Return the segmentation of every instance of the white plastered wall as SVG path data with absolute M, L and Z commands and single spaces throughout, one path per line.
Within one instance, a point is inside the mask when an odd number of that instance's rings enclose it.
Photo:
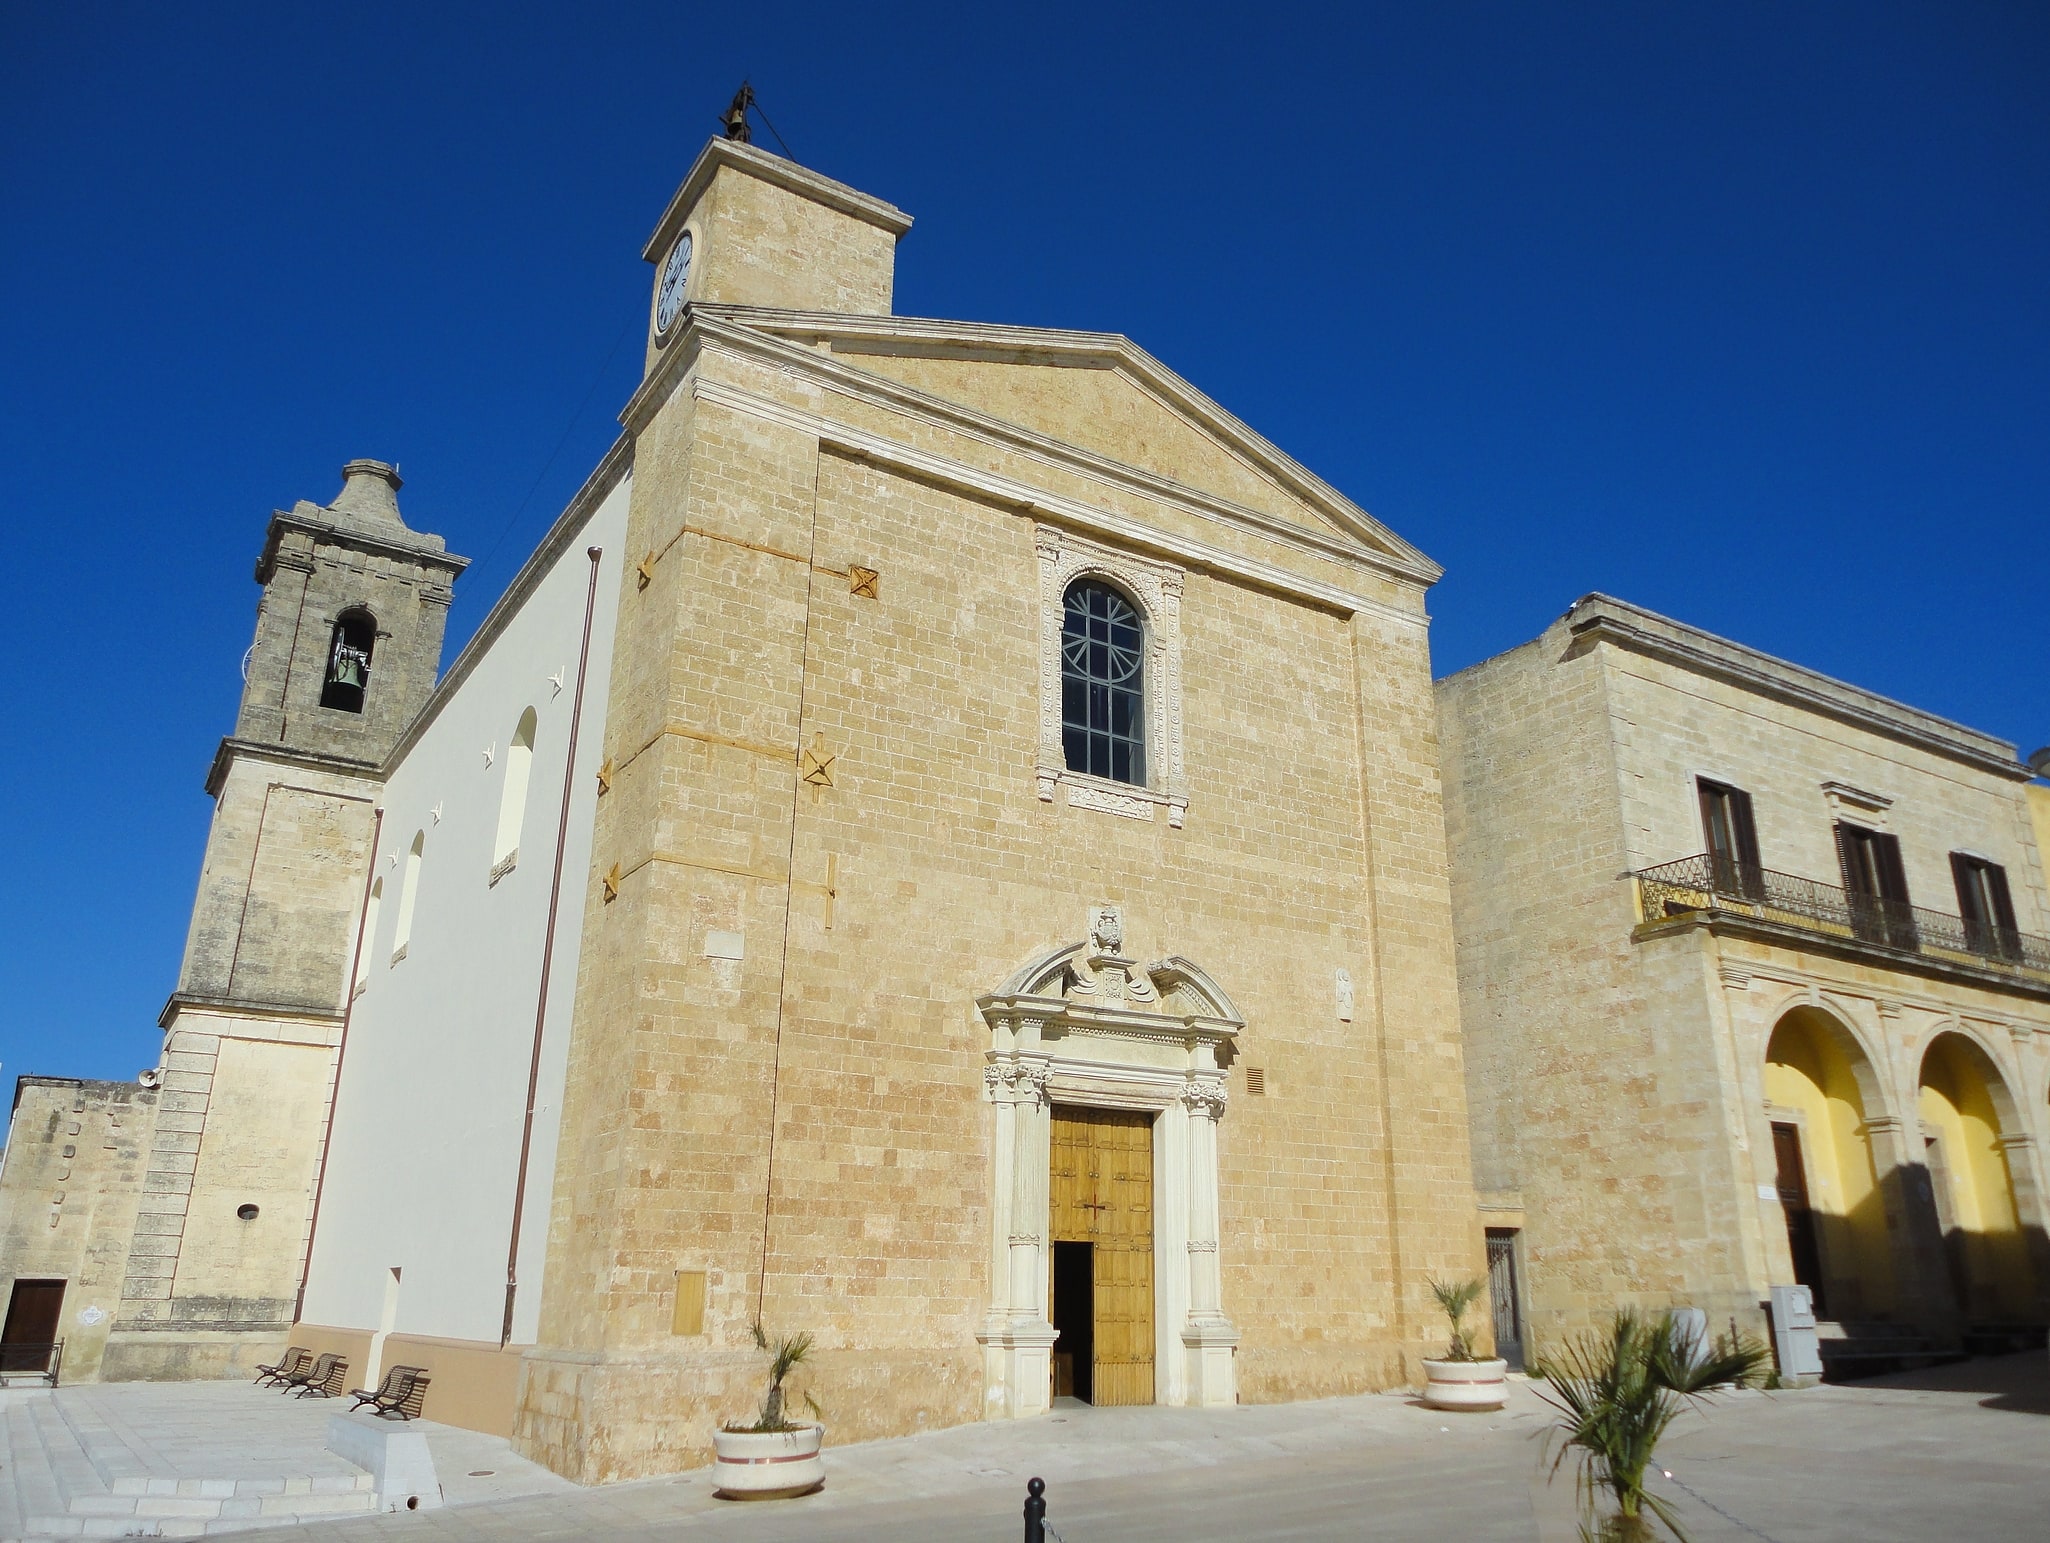
M 570 1034 L 630 482 L 622 477 L 576 530 L 550 533 L 558 555 L 474 660 L 390 772 L 374 873 L 385 880 L 385 900 L 366 946 L 365 984 L 354 1002 L 302 1321 L 332 1327 L 378 1329 L 391 1268 L 402 1270 L 395 1332 L 496 1343 L 502 1328 L 506 1266 L 572 706 L 593 544 L 603 549 L 597 582 L 521 1233 L 513 1343 L 532 1342 L 538 1322 L 564 1067 Z M 515 865 L 493 879 L 508 745 L 528 707 L 538 716 Z M 404 958 L 393 961 L 397 892 L 415 833 L 425 833 L 416 904 Z

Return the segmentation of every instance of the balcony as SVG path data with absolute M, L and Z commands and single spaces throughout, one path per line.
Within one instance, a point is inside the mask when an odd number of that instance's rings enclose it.
M 1789 932 L 1829 941 L 1833 947 L 1914 969 L 1968 977 L 1981 984 L 2017 986 L 2032 992 L 2050 992 L 2050 939 L 1847 890 L 1840 887 L 1753 866 L 1715 861 L 1704 853 L 1634 873 L 1641 922 L 1650 925 L 1686 920 L 1732 922 L 1785 943 Z

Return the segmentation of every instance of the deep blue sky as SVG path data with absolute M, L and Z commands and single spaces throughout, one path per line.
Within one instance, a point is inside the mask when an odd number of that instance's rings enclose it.
M 156 1057 L 155 1017 L 174 982 L 210 810 L 200 781 L 233 715 L 258 592 L 249 576 L 271 508 L 333 495 L 349 456 L 401 461 L 407 517 L 479 561 L 457 588 L 451 656 L 610 439 L 636 376 L 649 273 L 637 256 L 652 224 L 743 74 L 799 158 L 915 214 L 897 264 L 901 313 L 1124 331 L 1448 566 L 1432 601 L 1440 674 L 1528 639 L 1579 594 L 1601 588 L 2023 743 L 2050 741 L 2043 663 L 2050 546 L 2050 9 L 2036 3 L 1720 4 L 1707 6 L 902 6 L 24 5 L 0 7 L 0 491 L 9 646 L 0 679 L 0 789 L 6 800 L 0 1059 L 6 1070 L 127 1077 Z

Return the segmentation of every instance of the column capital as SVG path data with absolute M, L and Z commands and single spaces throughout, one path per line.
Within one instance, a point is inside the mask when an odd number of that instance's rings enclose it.
M 1228 1100 L 1228 1093 L 1222 1078 L 1204 1078 L 1190 1080 L 1181 1090 L 1180 1098 L 1191 1116 L 1207 1118 L 1214 1121 L 1222 1119 Z

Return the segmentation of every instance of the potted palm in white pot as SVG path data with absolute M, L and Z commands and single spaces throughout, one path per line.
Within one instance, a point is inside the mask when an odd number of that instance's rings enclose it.
M 1592 1543 L 1652 1543 L 1659 1524 L 1681 1543 L 1686 1539 L 1671 1503 L 1648 1491 L 1647 1480 L 1660 1439 L 1683 1411 L 1719 1387 L 1755 1383 L 1770 1355 L 1764 1344 L 1735 1330 L 1708 1343 L 1670 1312 L 1652 1316 L 1622 1308 L 1605 1328 L 1584 1332 L 1547 1359 L 1547 1384 L 1539 1395 L 1557 1410 L 1553 1473 L 1577 1455 L 1579 1495 L 1584 1522 L 1580 1536 Z
M 1447 1410 L 1492 1410 L 1502 1408 L 1507 1399 L 1505 1359 L 1477 1357 L 1472 1351 L 1471 1336 L 1462 1321 L 1485 1287 L 1480 1279 L 1455 1284 L 1429 1280 L 1430 1289 L 1449 1321 L 1449 1348 L 1444 1358 L 1423 1358 L 1426 1381 L 1424 1400 L 1429 1407 Z
M 807 1360 L 814 1340 L 809 1332 L 787 1337 L 772 1345 L 758 1320 L 751 1326 L 756 1345 L 770 1356 L 769 1381 L 758 1419 L 751 1424 L 729 1423 L 714 1431 L 716 1493 L 727 1499 L 750 1500 L 785 1498 L 811 1493 L 824 1485 L 823 1426 L 817 1423 L 796 1423 L 786 1418 L 786 1380 L 792 1371 Z M 817 1402 L 807 1390 L 802 1400 L 814 1415 L 823 1414 Z

